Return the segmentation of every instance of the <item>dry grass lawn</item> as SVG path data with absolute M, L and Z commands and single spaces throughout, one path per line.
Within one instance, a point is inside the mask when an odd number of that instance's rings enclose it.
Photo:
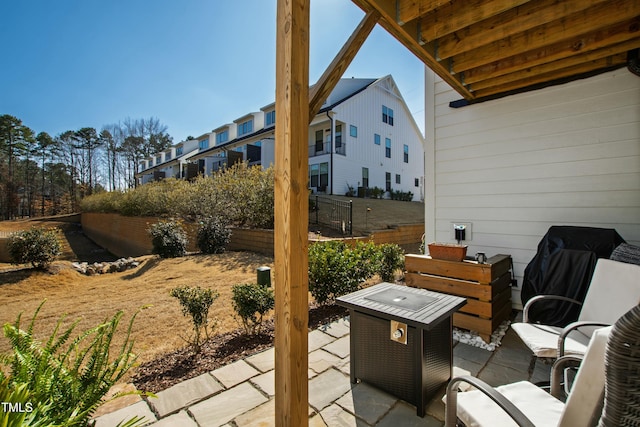
M 72 269 L 70 260 L 81 258 L 90 260 L 103 259 L 105 253 L 94 253 L 94 247 L 76 238 L 77 233 L 71 224 L 36 221 L 1 221 L 0 235 L 33 226 L 62 227 L 67 239 L 75 238 L 73 243 L 63 242 L 62 260 L 54 263 L 55 274 L 33 270 L 25 266 L 18 267 L 0 263 L 0 325 L 13 321 L 22 312 L 25 327 L 41 301 L 47 300 L 39 315 L 35 330 L 38 337 L 47 338 L 61 315 L 66 315 L 65 325 L 79 319 L 78 332 L 94 327 L 120 310 L 125 312 L 116 342 L 121 342 L 131 316 L 144 306 L 149 307 L 139 313 L 133 328 L 134 350 L 139 356 L 140 363 L 156 359 L 163 355 L 186 345 L 183 337 L 191 332 L 190 320 L 182 315 L 178 301 L 169 295 L 171 289 L 181 286 L 199 286 L 217 290 L 220 295 L 211 308 L 210 318 L 217 321 L 216 334 L 232 331 L 241 327 L 231 306 L 231 289 L 234 284 L 254 282 L 256 278 L 256 268 L 265 265 L 273 267 L 273 258 L 250 252 L 230 252 L 218 255 L 194 255 L 173 259 L 161 259 L 155 256 L 140 256 L 141 265 L 134 270 L 97 276 L 85 276 Z M 354 198 L 353 202 L 354 210 L 354 230 L 384 229 L 394 224 L 411 224 L 424 222 L 424 204 Z M 8 341 L 0 332 L 0 354 L 11 350 Z
M 225 332 L 237 329 L 240 325 L 231 306 L 231 289 L 234 284 L 256 281 L 256 268 L 263 265 L 273 266 L 273 258 L 249 252 L 230 252 L 218 255 L 194 255 L 173 259 L 161 259 L 155 256 L 140 257 L 141 266 L 125 272 L 86 277 L 72 269 L 69 261 L 59 261 L 54 264 L 57 274 L 35 271 L 31 269 L 12 269 L 6 264 L 0 264 L 0 324 L 14 321 L 19 313 L 23 312 L 23 322 L 25 326 L 40 303 L 46 299 L 36 324 L 36 334 L 44 338 L 52 331 L 57 319 L 63 314 L 67 315 L 66 325 L 79 318 L 78 332 L 92 327 L 112 316 L 119 310 L 124 310 L 125 315 L 119 329 L 123 335 L 132 315 L 143 306 L 150 306 L 138 314 L 133 330 L 133 336 L 136 342 L 134 349 L 139 355 L 139 362 L 152 360 L 165 353 L 186 345 L 181 337 L 189 333 L 191 326 L 189 320 L 183 316 L 178 301 L 169 295 L 171 289 L 181 286 L 199 286 L 217 290 L 220 295 L 210 310 L 210 317 L 218 322 L 216 332 Z M 5 353 L 11 349 L 3 334 L 0 338 L 0 353 Z

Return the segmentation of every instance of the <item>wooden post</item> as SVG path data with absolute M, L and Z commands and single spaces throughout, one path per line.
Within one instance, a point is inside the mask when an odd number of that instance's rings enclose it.
M 274 240 L 275 270 L 274 278 L 276 303 L 275 318 L 275 425 L 282 427 L 308 426 L 308 210 L 307 184 L 308 179 L 309 49 L 309 19 L 310 0 L 277 0 L 276 68 L 275 183 L 275 207 Z

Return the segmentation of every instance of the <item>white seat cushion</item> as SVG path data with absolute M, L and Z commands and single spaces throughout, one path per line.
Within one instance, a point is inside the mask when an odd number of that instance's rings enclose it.
M 527 381 L 523 381 L 495 388 L 517 407 L 537 426 L 557 426 L 564 409 L 564 404 L 543 390 Z M 458 406 L 457 410 L 458 418 L 468 427 L 517 427 L 517 425 L 509 415 L 499 408 L 497 404 L 481 392 L 476 390 L 457 394 Z
M 553 358 L 557 357 L 558 338 L 563 328 L 537 324 L 525 323 L 513 323 L 511 326 L 524 342 L 534 353 L 538 357 L 548 357 Z M 569 336 L 565 342 L 565 354 L 573 354 L 584 355 L 590 338 L 578 331 L 573 331 Z

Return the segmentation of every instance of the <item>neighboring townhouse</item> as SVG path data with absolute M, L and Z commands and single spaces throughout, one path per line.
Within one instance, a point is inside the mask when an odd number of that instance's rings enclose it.
M 308 141 L 309 167 L 309 187 L 314 193 L 344 195 L 349 193 L 362 196 L 375 187 L 387 191 L 412 192 L 414 201 L 424 200 L 424 164 L 423 137 L 391 75 L 378 79 L 345 78 L 340 80 L 310 124 Z M 235 121 L 221 126 L 193 141 L 186 141 L 145 160 L 138 175 L 140 184 L 170 176 L 185 178 L 194 176 L 183 172 L 189 168 L 201 174 L 207 174 L 239 161 L 244 161 L 267 168 L 274 163 L 275 125 L 275 104 L 270 104 Z M 180 159 L 171 151 L 183 146 Z
M 208 140 L 209 135 L 206 134 L 198 138 L 181 142 L 168 148 L 163 151 L 141 161 L 138 166 L 138 172 L 136 176 L 139 184 L 145 184 L 152 181 L 167 178 L 189 179 L 198 175 L 197 165 L 190 161 L 191 157 L 198 153 L 200 145 L 204 145 L 204 141 Z

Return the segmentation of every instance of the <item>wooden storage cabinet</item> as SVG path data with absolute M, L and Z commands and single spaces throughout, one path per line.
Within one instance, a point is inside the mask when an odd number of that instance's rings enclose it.
M 453 314 L 453 325 L 459 328 L 475 331 L 488 343 L 492 332 L 505 320 L 509 318 L 511 311 L 511 255 L 496 255 L 487 259 L 486 264 L 479 264 L 474 261 L 467 261 L 457 262 L 433 259 L 425 255 L 405 255 L 406 285 L 450 294 L 467 298 L 467 303 L 458 312 Z

